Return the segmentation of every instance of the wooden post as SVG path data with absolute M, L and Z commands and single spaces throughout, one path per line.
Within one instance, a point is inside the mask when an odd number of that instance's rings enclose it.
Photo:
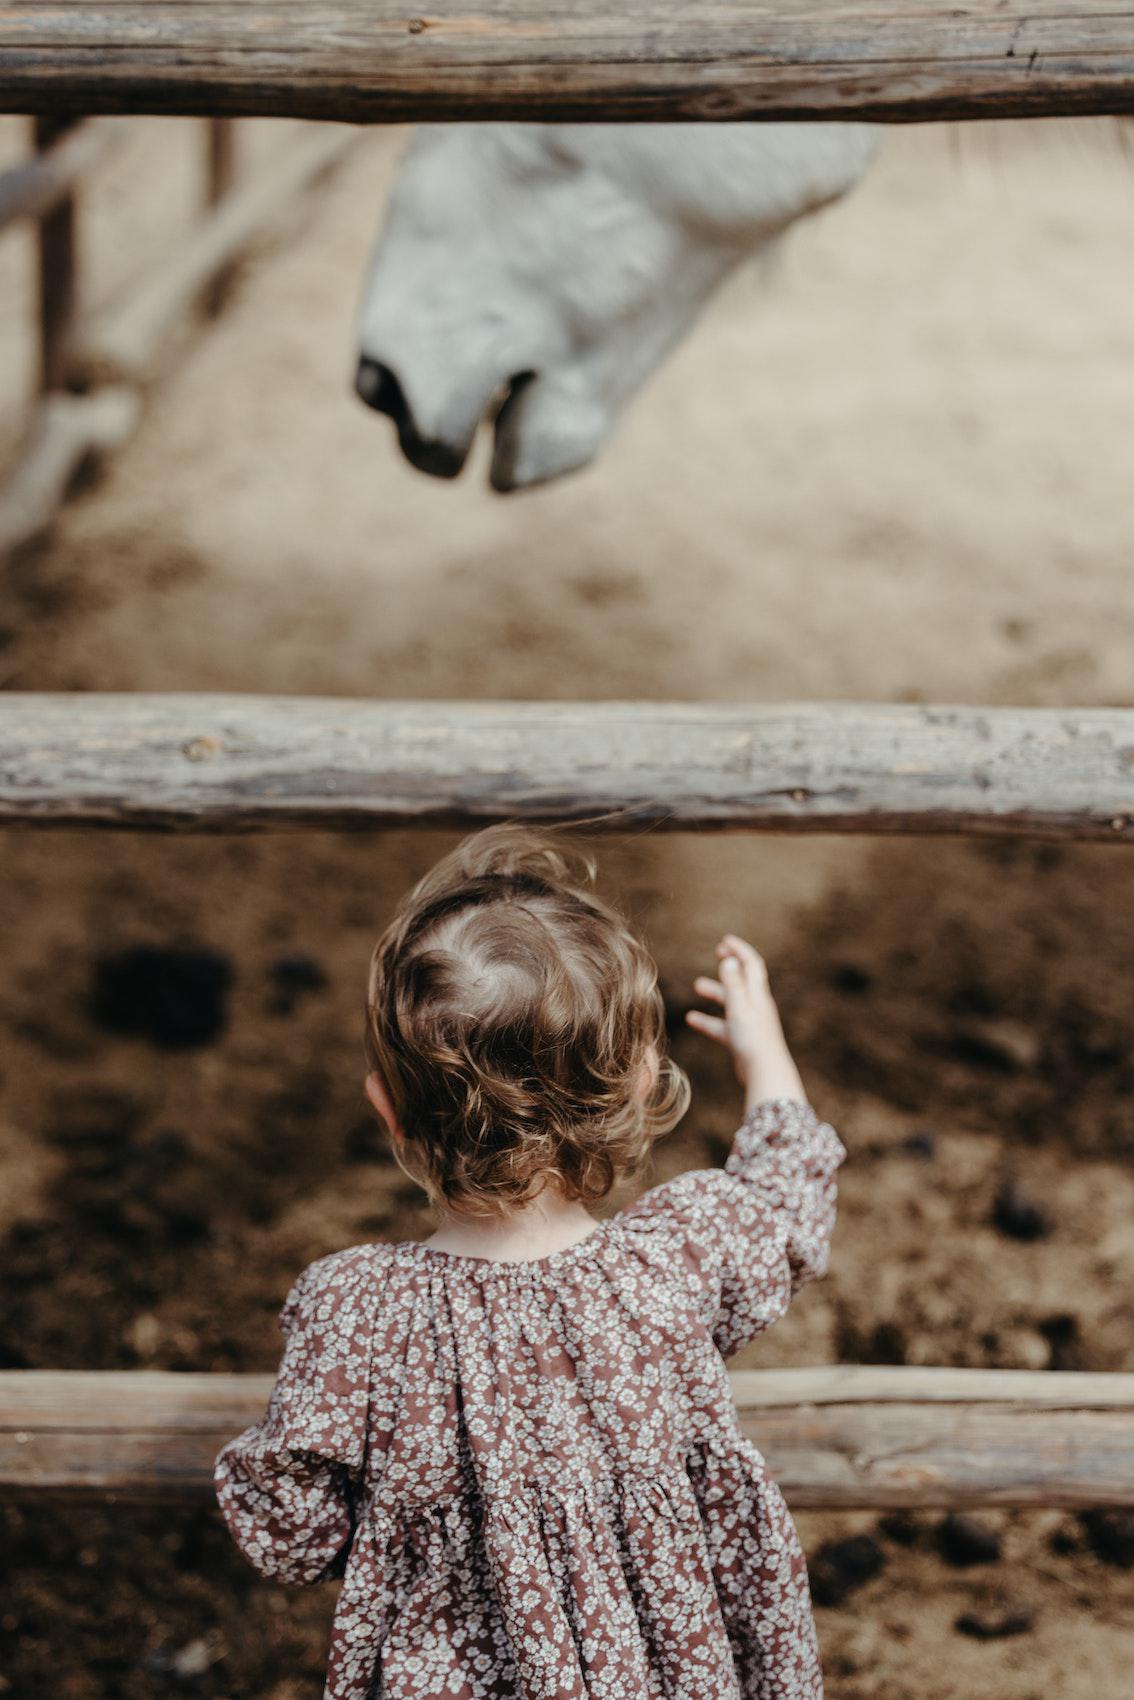
M 56 391 L 67 387 L 69 350 L 73 332 L 77 304 L 76 199 L 72 189 L 60 196 L 38 221 L 38 274 L 41 392 Z M 34 119 L 34 142 L 40 155 L 49 151 L 59 138 L 80 121 L 74 118 L 40 115 Z
M 305 129 L 274 156 L 271 164 L 245 176 L 140 278 L 134 279 L 96 313 L 87 316 L 74 349 L 73 368 L 88 384 L 140 384 L 150 377 L 163 342 L 204 297 L 216 276 L 225 274 L 252 240 L 344 155 L 357 134 L 344 126 L 315 126 Z
M 228 118 L 212 118 L 206 122 L 206 203 L 209 210 L 216 208 L 234 186 L 236 174 L 236 121 Z M 231 262 L 216 274 L 208 288 L 205 300 L 206 316 L 216 317 L 222 309 L 235 272 L 235 262 Z
M 85 395 L 54 390 L 42 398 L 33 417 L 21 457 L 0 485 L 0 561 L 40 537 L 50 528 L 80 471 L 96 463 L 126 442 L 136 427 L 141 413 L 141 398 L 137 390 L 116 386 L 104 386 Z
M 108 148 L 128 127 L 128 120 L 93 120 L 66 126 L 57 141 L 44 151 L 38 151 L 0 172 L 0 230 L 13 222 L 23 219 L 41 219 L 75 188 L 84 175 L 103 158 Z

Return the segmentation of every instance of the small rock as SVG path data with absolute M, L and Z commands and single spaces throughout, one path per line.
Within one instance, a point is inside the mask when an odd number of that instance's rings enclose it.
M 147 1311 L 137 1315 L 127 1331 L 127 1340 L 132 1350 L 140 1357 L 151 1357 L 157 1350 L 161 1337 L 161 1326 L 157 1317 Z
M 202 1637 L 190 1642 L 178 1650 L 170 1659 L 170 1670 L 178 1677 L 184 1679 L 203 1675 L 214 1661 L 214 1655 L 208 1642 Z
M 986 1640 L 1004 1638 L 1027 1632 L 1033 1627 L 1036 1614 L 1033 1608 L 1017 1603 L 1005 1602 L 964 1612 L 954 1620 L 954 1628 L 959 1632 L 977 1639 Z
M 1081 1552 L 1084 1545 L 1082 1534 L 1076 1526 L 1067 1520 L 1057 1525 L 1050 1533 L 1048 1539 L 1049 1550 L 1058 1555 L 1068 1555 Z
M 270 973 L 274 989 L 268 1005 L 269 1014 L 291 1015 L 303 995 L 324 990 L 329 983 L 328 976 L 319 962 L 312 956 L 300 952 L 279 957 L 271 966 Z
M 1042 1056 L 1042 1042 L 1034 1030 L 1023 1023 L 1009 1017 L 967 1022 L 956 1031 L 957 1049 L 971 1060 L 1010 1071 L 1034 1069 Z
M 203 1637 L 193 1640 L 178 1649 L 173 1649 L 166 1643 L 143 1654 L 139 1666 L 149 1674 L 189 1681 L 204 1675 L 223 1656 L 224 1648 Z
M 1052 1367 L 1050 1344 L 1036 1329 L 1020 1327 L 1005 1329 L 984 1339 L 992 1361 L 1002 1368 L 1041 1370 Z
M 1096 1507 L 1079 1512 L 1079 1522 L 1091 1551 L 1104 1562 L 1125 1569 L 1134 1568 L 1134 1512 L 1125 1509 Z
M 876 1525 L 877 1530 L 889 1539 L 904 1547 L 912 1547 L 917 1544 L 922 1532 L 922 1524 L 915 1514 L 905 1509 L 898 1509 L 879 1516 Z
M 935 1131 L 928 1128 L 916 1130 L 898 1144 L 897 1151 L 907 1155 L 928 1160 L 933 1159 L 937 1153 L 937 1137 Z
M 878 1541 L 868 1534 L 858 1534 L 845 1539 L 824 1543 L 808 1563 L 812 1597 L 818 1605 L 836 1606 L 850 1593 L 870 1580 L 882 1570 L 886 1561 L 885 1553 Z
M 327 974 L 320 963 L 313 957 L 304 953 L 294 953 L 281 956 L 272 963 L 270 972 L 276 984 L 300 991 L 317 991 L 325 988 L 329 983 Z
M 993 1204 L 992 1221 L 999 1231 L 1009 1237 L 1024 1241 L 1032 1241 L 1047 1237 L 1052 1229 L 1045 1215 L 1020 1187 L 1014 1177 L 1007 1177 L 1000 1187 Z
M 830 973 L 831 984 L 839 991 L 853 995 L 858 995 L 869 991 L 874 983 L 874 976 L 870 970 L 861 963 L 845 961 L 835 965 Z
M 1084 1366 L 1081 1347 L 1078 1318 L 1073 1313 L 1056 1313 L 1037 1322 L 1037 1330 L 1048 1343 L 1050 1351 L 1049 1367 L 1054 1370 L 1082 1370 Z
M 959 1566 L 996 1562 L 1001 1556 L 1001 1539 L 998 1531 L 973 1516 L 959 1513 L 950 1513 L 943 1518 L 936 1531 L 938 1549 L 947 1562 Z
M 869 1337 L 866 1360 L 873 1363 L 893 1365 L 901 1365 L 907 1363 L 907 1340 L 905 1331 L 899 1323 L 892 1319 L 886 1319 L 875 1325 Z
M 223 1033 L 227 1024 L 227 998 L 232 979 L 230 958 L 210 949 L 194 947 L 168 948 L 137 946 L 96 959 L 88 1008 L 95 1024 L 107 1032 L 143 1038 L 162 1049 L 189 1049 L 211 1044 Z

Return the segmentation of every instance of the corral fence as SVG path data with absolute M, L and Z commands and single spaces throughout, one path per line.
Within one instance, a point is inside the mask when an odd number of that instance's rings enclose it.
M 268 166 L 248 175 L 238 172 L 237 120 L 219 116 L 201 122 L 203 205 L 182 236 L 153 264 L 104 303 L 90 303 L 84 285 L 80 238 L 83 189 L 128 128 L 123 120 L 45 110 L 32 117 L 28 156 L 0 173 L 0 234 L 22 222 L 34 224 L 37 255 L 36 335 L 38 344 L 38 390 L 17 459 L 0 481 L 0 562 L 45 534 L 81 472 L 97 466 L 131 437 L 142 415 L 145 393 L 167 341 L 199 309 L 212 318 L 222 310 L 235 263 L 261 230 L 339 158 L 350 140 L 350 131 L 321 126 L 297 138 Z
M 857 704 L 429 704 L 177 696 L 70 696 L 0 695 L 0 821 L 20 828 L 79 825 L 172 831 L 475 824 L 494 818 L 560 819 L 612 808 L 611 826 L 648 820 L 680 829 L 985 833 L 1134 843 L 1134 711 Z M 67 160 L 87 147 L 74 115 L 296 116 L 363 123 L 424 119 L 914 120 L 1134 113 L 1134 3 L 996 0 L 719 0 L 702 8 L 685 0 L 483 0 L 446 0 L 430 12 L 404 13 L 386 0 L 129 0 L 80 7 L 32 0 L 0 14 L 0 108 L 34 114 L 45 150 L 39 169 L 60 184 L 38 208 L 49 271 L 66 257 Z M 1134 1505 L 1134 1375 L 837 1366 L 737 1373 L 732 1379 L 742 1420 L 797 1506 Z M 0 1484 L 10 1496 L 205 1497 L 219 1444 L 261 1411 L 269 1382 L 258 1376 L 12 1371 L 0 1375 Z M 47 281 L 43 335 L 59 348 L 71 310 L 64 274 Z

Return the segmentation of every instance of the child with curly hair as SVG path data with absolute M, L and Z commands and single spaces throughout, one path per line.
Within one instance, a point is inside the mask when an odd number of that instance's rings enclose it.
M 214 1485 L 237 1544 L 262 1574 L 296 1585 L 340 1577 L 325 1700 L 819 1700 L 823 1684 L 804 1556 L 789 1511 L 758 1450 L 741 1433 L 724 1360 L 778 1319 L 803 1285 L 826 1270 L 842 1141 L 809 1107 L 756 949 L 730 933 L 716 946 L 717 972 L 693 983 L 717 1013 L 688 1012 L 688 1024 L 729 1049 L 744 1093 L 743 1113 L 724 1167 L 683 1173 L 601 1221 L 589 1213 L 685 1114 L 689 1082 L 668 1056 L 656 966 L 619 913 L 595 894 L 593 860 L 560 837 L 509 825 L 474 833 L 406 896 L 374 950 L 367 1010 L 368 1095 L 401 1164 L 440 1212 L 440 1229 L 425 1241 L 363 1243 L 318 1259 L 299 1275 L 279 1315 L 286 1347 L 266 1414 L 218 1454 Z

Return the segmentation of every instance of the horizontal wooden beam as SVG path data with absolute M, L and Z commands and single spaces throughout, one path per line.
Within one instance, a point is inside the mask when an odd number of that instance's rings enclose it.
M 439 0 L 419 13 L 388 0 L 100 0 L 86 6 L 61 0 L 26 0 L 0 7 L 0 108 L 17 111 L 281 115 L 372 123 L 421 119 L 698 120 L 855 118 L 888 121 L 1129 112 L 1134 109 L 1134 4 L 1127 0 L 898 0 L 538 0 Z
M 3 693 L 0 697 L 0 825 L 225 831 L 310 827 L 466 826 L 505 818 L 535 821 L 602 819 L 608 831 L 649 823 L 665 828 L 884 833 L 966 833 L 1134 842 L 1134 710 L 982 708 L 830 703 L 740 705 L 644 702 L 385 702 L 295 697 Z
M 829 1368 L 736 1372 L 732 1379 L 743 1432 L 761 1450 L 790 1503 L 800 1508 L 1134 1505 L 1134 1375 L 835 1366 Z M 272 1377 L 173 1373 L 8 1371 L 0 1375 L 0 1491 L 9 1499 L 201 1500 L 210 1497 L 212 1462 L 226 1440 L 257 1419 L 266 1405 Z

